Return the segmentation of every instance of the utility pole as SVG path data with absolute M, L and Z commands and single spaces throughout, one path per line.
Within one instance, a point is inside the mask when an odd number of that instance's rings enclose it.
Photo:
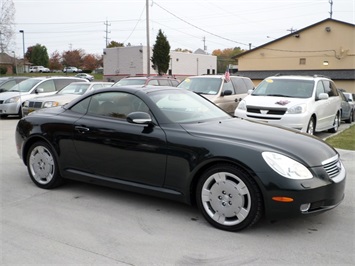
M 146 29 L 147 47 L 147 76 L 150 76 L 150 45 L 149 28 L 149 0 L 146 0 Z
M 109 24 L 106 18 L 106 22 L 104 24 L 106 27 L 106 31 L 105 29 L 106 36 L 105 34 L 106 38 L 105 36 L 106 44 L 106 49 L 108 47 L 108 43 L 109 37 L 108 39 L 108 34 L 111 33 L 108 29 L 109 26 L 111 26 L 110 22 Z
M 204 36 L 203 39 L 204 47 L 203 45 L 205 53 L 207 53 L 206 39 Z
M 329 11 L 330 17 L 332 20 L 333 8 L 333 0 L 329 0 L 330 8 L 330 13 Z

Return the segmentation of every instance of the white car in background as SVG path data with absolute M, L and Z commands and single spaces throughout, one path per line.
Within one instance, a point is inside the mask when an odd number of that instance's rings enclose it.
M 333 132 L 337 132 L 341 119 L 341 99 L 333 81 L 328 78 L 321 76 L 273 76 L 265 79 L 246 97 L 241 101 L 235 111 L 235 116 L 246 119 L 260 121 L 267 123 L 291 128 L 312 134 L 326 130 Z

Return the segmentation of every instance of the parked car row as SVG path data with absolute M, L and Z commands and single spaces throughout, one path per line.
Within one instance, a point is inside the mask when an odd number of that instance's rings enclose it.
M 30 66 L 29 68 L 29 72 L 32 73 L 49 73 L 52 71 L 48 68 L 43 66 Z M 76 67 L 68 66 L 69 67 L 64 67 L 63 72 L 66 73 L 78 73 L 82 72 L 82 70 Z
M 25 101 L 33 98 L 39 96 L 53 95 L 54 94 L 69 84 L 75 82 L 89 82 L 88 80 L 75 77 L 37 77 L 33 78 L 29 78 L 19 83 L 14 86 L 8 91 L 0 94 L 0 117 L 6 117 L 9 115 L 17 115 L 22 117 L 22 108 Z

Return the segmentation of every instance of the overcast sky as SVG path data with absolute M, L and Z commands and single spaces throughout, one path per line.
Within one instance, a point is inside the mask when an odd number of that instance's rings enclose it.
M 158 30 L 161 29 L 167 37 L 172 49 L 180 48 L 194 51 L 199 48 L 204 49 L 204 39 L 208 54 L 214 50 L 237 47 L 248 49 L 250 42 L 255 47 L 289 34 L 290 30 L 301 29 L 330 17 L 330 0 L 153 0 L 149 0 L 150 45 L 154 44 Z M 107 28 L 109 41 L 115 41 L 133 45 L 146 45 L 146 0 L 13 0 L 16 10 L 15 24 L 16 22 L 16 55 L 22 55 L 23 45 L 23 36 L 18 30 L 24 30 L 25 49 L 38 43 L 47 47 L 49 55 L 55 51 L 61 52 L 71 49 L 84 49 L 86 53 L 101 54 L 106 43 L 106 26 Z M 332 18 L 338 20 L 355 24 L 355 0 L 333 0 Z

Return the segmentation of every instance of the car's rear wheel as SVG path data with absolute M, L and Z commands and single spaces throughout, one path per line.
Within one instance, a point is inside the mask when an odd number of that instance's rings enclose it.
M 307 127 L 307 133 L 311 135 L 314 135 L 315 129 L 315 118 L 313 117 L 311 117 Z
M 344 121 L 347 123 L 352 123 L 353 122 L 354 112 L 352 109 L 349 116 L 349 118 Z
M 197 204 L 206 220 L 214 226 L 220 229 L 230 231 L 238 231 L 251 226 L 257 222 L 261 217 L 263 213 L 263 207 L 261 193 L 255 181 L 245 172 L 236 166 L 228 164 L 221 164 L 212 167 L 205 171 L 198 183 L 197 187 L 196 196 Z
M 35 143 L 31 146 L 27 155 L 27 166 L 29 174 L 32 180 L 38 187 L 48 189 L 53 188 L 59 186 L 62 182 L 62 177 L 60 176 L 56 158 L 52 149 L 47 143 L 40 141 Z
M 334 119 L 333 126 L 334 127 L 328 130 L 331 133 L 336 133 L 338 131 L 340 124 L 340 115 L 341 114 L 337 113 Z

